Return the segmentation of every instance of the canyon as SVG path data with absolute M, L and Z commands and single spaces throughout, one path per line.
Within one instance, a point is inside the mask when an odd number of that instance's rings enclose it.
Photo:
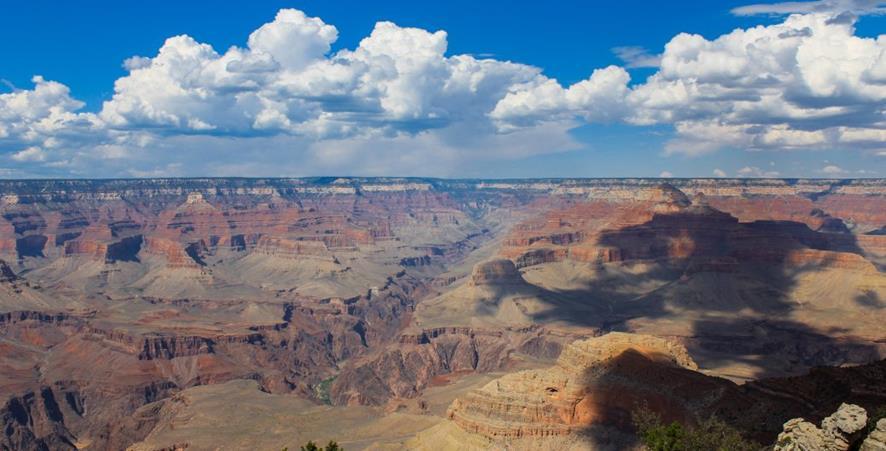
M 708 417 L 719 417 L 759 444 L 773 444 L 791 418 L 820 422 L 848 402 L 873 412 L 886 404 L 886 179 L 582 179 L 468 180 L 330 177 L 287 179 L 0 180 L 0 449 L 295 449 L 308 440 L 336 440 L 347 449 L 620 449 L 636 446 L 630 412 L 644 404 L 669 420 L 692 424 Z

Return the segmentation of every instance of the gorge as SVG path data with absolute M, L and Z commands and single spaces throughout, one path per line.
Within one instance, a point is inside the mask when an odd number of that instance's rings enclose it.
M 283 449 L 311 440 L 336 440 L 347 449 L 484 449 L 489 447 L 588 449 L 630 446 L 634 442 L 630 414 L 642 402 L 667 419 L 690 423 L 715 415 L 760 444 L 773 444 L 788 420 L 801 417 L 817 423 L 848 402 L 874 411 L 886 404 L 886 179 L 582 179 L 470 180 L 331 177 L 292 179 L 207 178 L 203 179 L 0 180 L 0 390 L 0 449 Z

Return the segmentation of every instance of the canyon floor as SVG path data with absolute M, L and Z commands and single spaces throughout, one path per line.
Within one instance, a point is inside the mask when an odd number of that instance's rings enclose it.
M 772 444 L 788 419 L 800 417 L 819 422 L 846 401 L 874 410 L 886 405 L 886 180 L 670 179 L 463 180 L 372 178 L 50 180 L 0 181 L 0 449 L 171 450 L 298 448 L 303 442 L 336 440 L 347 449 L 626 449 L 637 446 L 630 417 L 639 406 L 647 406 L 665 418 L 691 424 L 716 416 L 760 444 Z

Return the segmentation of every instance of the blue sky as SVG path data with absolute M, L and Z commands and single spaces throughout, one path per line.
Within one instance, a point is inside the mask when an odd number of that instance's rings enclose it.
M 884 85 L 879 70 L 884 58 L 886 19 L 877 1 L 834 1 L 776 4 L 743 10 L 750 2 L 451 2 L 349 1 L 156 2 L 52 1 L 7 2 L 0 23 L 0 38 L 6 43 L 0 63 L 0 100 L 0 177 L 49 177 L 184 175 L 424 175 L 458 177 L 643 176 L 731 176 L 840 177 L 886 176 Z M 273 76 L 224 78 L 212 64 L 233 46 L 247 50 L 228 59 L 269 55 Z M 502 66 L 474 69 L 473 78 L 488 80 L 489 91 L 453 91 L 455 61 L 442 60 L 468 54 L 476 61 L 493 61 Z M 209 44 L 216 53 L 191 62 L 186 75 L 166 73 L 160 58 L 159 48 L 196 49 L 200 44 Z M 265 24 L 298 28 L 292 42 L 257 42 L 252 48 L 250 35 Z M 379 21 L 391 21 L 398 27 L 378 32 L 380 45 L 360 56 L 361 40 L 373 35 Z M 850 68 L 845 48 L 858 49 L 861 67 L 818 74 L 821 65 Z M 445 53 L 416 62 L 409 55 L 439 44 L 442 29 Z M 358 65 L 366 70 L 334 85 L 318 82 Z M 684 92 L 691 83 L 691 98 L 660 103 L 660 93 Z M 724 39 L 723 34 L 765 26 L 768 32 Z M 291 66 L 277 61 L 289 58 L 278 51 L 304 52 Z M 345 61 L 331 73 L 313 68 L 333 61 Z M 189 35 L 190 41 L 164 47 L 171 36 Z M 847 42 L 843 50 L 821 46 L 836 39 Z M 296 9 L 301 16 L 274 17 L 283 9 Z M 35 74 L 44 77 L 44 97 L 39 97 Z M 618 57 L 631 53 L 648 58 L 633 62 Z M 160 96 L 166 83 L 180 94 Z M 655 62 L 668 43 L 671 57 Z M 674 40 L 683 32 L 698 35 L 695 39 Z M 767 73 L 767 79 L 748 80 L 752 73 Z M 426 46 L 398 53 L 399 45 Z M 126 88 L 114 90 L 117 80 L 129 81 Z M 299 47 L 310 40 L 319 47 Z M 335 60 L 340 51 L 354 53 Z M 594 71 L 613 68 L 597 77 Z

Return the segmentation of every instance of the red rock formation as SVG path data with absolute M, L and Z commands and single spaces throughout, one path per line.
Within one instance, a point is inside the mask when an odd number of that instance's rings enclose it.
M 196 269 L 201 266 L 190 256 L 185 251 L 184 247 L 179 242 L 164 238 L 150 237 L 145 239 L 144 246 L 142 252 L 146 254 L 159 256 L 165 259 L 169 268 L 192 268 Z
M 0 218 L 0 255 L 14 258 L 16 255 L 16 235 L 14 226 L 10 223 Z
M 705 377 L 693 372 L 697 367 L 683 347 L 653 337 L 637 335 L 612 333 L 601 337 L 572 343 L 566 347 L 554 367 L 544 370 L 532 370 L 514 373 L 493 382 L 453 402 L 447 416 L 463 429 L 493 438 L 516 438 L 530 436 L 538 437 L 569 434 L 598 423 L 627 427 L 630 423 L 630 413 L 639 401 L 644 400 L 661 410 L 667 410 L 672 418 L 684 419 L 691 418 L 689 410 L 673 392 L 675 388 L 689 389 L 689 385 L 704 382 Z M 626 378 L 639 372 L 656 372 L 658 377 L 668 378 L 668 391 L 659 391 L 653 386 L 639 386 Z M 652 373 L 632 378 L 637 380 L 655 378 Z
M 300 259 L 304 258 L 331 261 L 335 260 L 333 255 L 322 241 L 297 241 L 267 236 L 261 236 L 255 246 L 255 252 L 263 254 L 293 259 Z
M 474 266 L 471 276 L 471 283 L 475 285 L 504 285 L 521 284 L 525 283 L 520 273 L 512 261 L 505 259 L 497 259 L 479 264 Z
M 91 257 L 98 260 L 106 257 L 109 242 L 113 240 L 111 229 L 106 224 L 94 224 L 87 227 L 81 231 L 75 239 L 64 240 L 64 256 L 70 256 L 79 255 Z
M 886 360 L 853 368 L 823 368 L 806 375 L 783 379 L 768 379 L 742 386 L 699 373 L 683 347 L 663 340 L 641 335 L 611 334 L 576 342 L 566 347 L 554 367 L 542 370 L 530 370 L 511 373 L 461 397 L 452 403 L 447 414 L 450 420 L 463 430 L 492 439 L 493 446 L 520 448 L 521 439 L 576 435 L 593 427 L 608 427 L 630 432 L 632 412 L 644 406 L 662 416 L 665 422 L 674 421 L 691 424 L 714 415 L 760 443 L 772 443 L 784 422 L 804 411 L 809 418 L 820 419 L 846 401 L 865 406 L 877 405 L 886 387 L 882 378 L 886 369 Z
M 462 372 L 487 372 L 503 368 L 510 364 L 512 353 L 519 352 L 541 358 L 550 358 L 559 353 L 561 344 L 568 337 L 551 335 L 540 329 L 511 330 L 499 331 L 456 327 L 424 330 L 416 334 L 401 335 L 397 346 L 367 356 L 346 366 L 333 383 L 330 394 L 333 403 L 341 405 L 376 405 L 383 404 L 391 399 L 415 397 L 438 376 Z

